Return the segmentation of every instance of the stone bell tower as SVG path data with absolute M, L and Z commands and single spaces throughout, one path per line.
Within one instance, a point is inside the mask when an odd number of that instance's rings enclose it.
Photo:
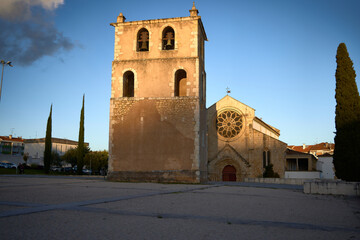
M 118 16 L 117 22 L 111 24 L 115 29 L 114 59 L 112 65 L 109 136 L 109 179 L 123 181 L 187 182 L 197 182 L 206 181 L 207 175 L 206 107 L 205 106 L 206 76 L 204 64 L 204 43 L 207 39 L 202 21 L 194 4 L 188 17 L 133 21 L 127 22 L 122 13 Z

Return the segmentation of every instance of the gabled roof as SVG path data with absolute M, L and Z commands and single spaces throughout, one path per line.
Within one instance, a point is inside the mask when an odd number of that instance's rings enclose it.
M 225 101 L 226 99 L 230 99 L 239 103 L 255 111 L 255 109 L 249 106 L 234 98 L 228 95 L 225 96 L 221 99 L 216 102 L 209 107 L 208 109 L 214 106 L 219 102 Z

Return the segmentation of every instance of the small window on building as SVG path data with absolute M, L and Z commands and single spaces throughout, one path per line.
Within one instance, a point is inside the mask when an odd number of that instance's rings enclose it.
M 288 158 L 290 159 L 286 159 L 286 167 L 287 171 L 295 171 L 297 170 L 297 166 L 296 159 L 292 158 Z
M 175 47 L 175 33 L 172 27 L 167 27 L 163 30 L 162 39 L 162 49 L 165 50 L 173 50 Z
M 123 78 L 123 97 L 134 97 L 134 73 L 130 71 L 128 71 L 124 73 Z
M 137 37 L 137 51 L 149 51 L 149 33 L 147 29 L 143 28 L 139 30 Z
M 185 70 L 180 69 L 176 71 L 175 76 L 175 89 L 174 96 L 186 96 L 186 81 L 187 75 Z
M 298 165 L 299 169 L 297 170 L 302 171 L 308 171 L 308 159 L 306 158 L 299 158 L 298 161 Z
M 202 77 L 202 98 L 204 102 L 206 98 L 206 74 L 207 73 L 203 72 Z

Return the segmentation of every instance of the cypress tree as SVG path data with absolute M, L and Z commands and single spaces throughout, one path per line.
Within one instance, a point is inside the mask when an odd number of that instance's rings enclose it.
M 335 173 L 338 178 L 348 181 L 360 181 L 360 98 L 355 79 L 356 75 L 355 71 L 353 67 L 353 63 L 349 56 L 345 43 L 340 43 L 337 50 L 336 60 L 337 66 L 335 77 L 336 77 L 336 91 L 335 95 L 336 103 L 336 108 L 335 125 L 336 129 L 334 157 L 333 161 L 335 169 Z
M 51 104 L 50 112 L 47 123 L 46 135 L 45 142 L 44 161 L 44 167 L 45 173 L 49 173 L 50 169 L 51 161 L 52 141 L 51 138 L 52 138 L 51 134 L 52 130 L 52 106 Z
M 77 154 L 77 172 L 78 174 L 82 174 L 82 169 L 84 165 L 85 146 L 84 145 L 84 96 L 83 94 L 83 99 L 81 113 L 80 118 L 79 137 L 78 141 Z

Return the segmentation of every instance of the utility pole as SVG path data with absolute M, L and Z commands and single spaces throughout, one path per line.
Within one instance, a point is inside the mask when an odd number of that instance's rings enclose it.
M 7 62 L 3 60 L 1 60 L 2 68 L 1 82 L 0 89 L 0 102 L 1 100 L 1 92 L 2 88 L 3 78 L 4 69 L 5 65 L 7 65 L 11 67 L 14 67 L 12 66 L 10 61 L 7 61 Z

